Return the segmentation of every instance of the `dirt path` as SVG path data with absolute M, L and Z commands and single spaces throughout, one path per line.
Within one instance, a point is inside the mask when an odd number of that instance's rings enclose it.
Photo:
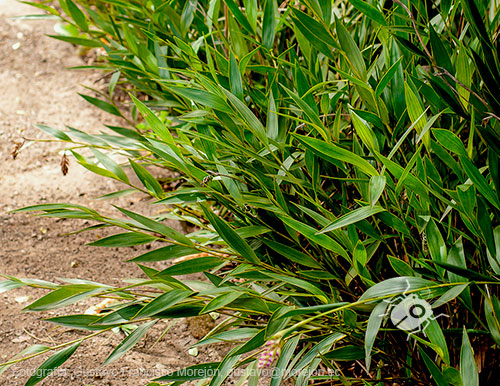
M 126 259 L 140 254 L 130 249 L 102 249 L 85 246 L 100 235 L 83 233 L 75 236 L 60 236 L 81 227 L 82 223 L 8 214 L 10 210 L 29 205 L 52 202 L 75 202 L 109 211 L 109 203 L 92 200 L 97 196 L 119 189 L 112 182 L 94 175 L 72 162 L 68 174 L 63 177 L 59 165 L 61 145 L 50 143 L 25 145 L 15 162 L 10 155 L 14 143 L 22 138 L 50 138 L 32 126 L 36 123 L 62 128 L 67 124 L 78 129 L 96 131 L 103 129 L 103 122 L 111 123 L 110 117 L 78 97 L 77 92 L 87 92 L 81 85 L 91 85 L 101 75 L 87 71 L 69 71 L 67 67 L 84 64 L 71 46 L 46 37 L 53 32 L 53 21 L 26 21 L 9 19 L 22 14 L 37 14 L 37 10 L 11 0 L 0 0 L 0 84 L 2 95 L 0 103 L 0 203 L 0 273 L 50 280 L 63 277 L 84 278 L 110 284 L 120 284 L 119 278 L 141 276 L 140 270 L 133 265 L 124 263 Z M 70 360 L 62 366 L 68 371 L 48 378 L 43 385 L 140 385 L 155 375 L 162 375 L 173 369 L 197 362 L 200 357 L 210 360 L 218 357 L 214 349 L 201 349 L 198 359 L 188 355 L 185 346 L 195 342 L 185 322 L 180 320 L 165 337 L 153 349 L 149 348 L 167 325 L 162 323 L 119 362 L 100 370 L 100 364 L 123 337 L 118 334 L 109 335 L 89 344 L 85 342 Z M 36 294 L 31 290 L 19 289 L 0 294 L 0 362 L 5 361 L 29 345 L 58 343 L 81 337 L 81 333 L 55 327 L 41 319 L 56 313 L 22 313 L 21 309 L 29 303 L 29 297 Z M 14 366 L 0 377 L 0 385 L 23 385 L 32 371 L 46 358 L 38 358 L 32 361 Z M 120 201 L 120 205 L 146 210 L 144 197 L 132 196 Z M 136 369 L 143 369 L 149 376 L 139 373 Z

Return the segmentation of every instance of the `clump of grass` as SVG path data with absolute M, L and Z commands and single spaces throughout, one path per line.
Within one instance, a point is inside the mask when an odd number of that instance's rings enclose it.
M 109 90 L 100 97 L 83 96 L 91 103 L 112 114 L 129 118 L 130 127 L 110 127 L 112 134 L 87 135 L 74 129 L 64 132 L 41 125 L 43 129 L 66 143 L 79 164 L 96 173 L 125 183 L 129 189 L 109 194 L 109 198 L 136 191 L 150 195 L 161 214 L 152 218 L 118 207 L 119 218 L 104 217 L 94 210 L 79 205 L 49 204 L 24 208 L 18 211 L 41 211 L 44 216 L 81 218 L 121 228 L 125 231 L 92 243 L 97 246 L 123 247 L 160 241 L 166 245 L 133 258 L 148 278 L 121 289 L 93 283 L 56 284 L 8 278 L 0 287 L 8 289 L 22 285 L 42 286 L 52 291 L 26 308 L 35 311 L 57 308 L 90 297 L 118 296 L 122 301 L 101 315 L 70 315 L 48 319 L 60 325 L 100 331 L 135 323 L 139 326 L 110 354 L 106 364 L 118 358 L 135 344 L 157 320 L 217 313 L 224 316 L 219 324 L 194 346 L 222 341 L 236 344 L 221 363 L 207 363 L 165 375 L 154 382 L 177 384 L 199 379 L 201 384 L 219 385 L 238 367 L 254 368 L 272 344 L 273 361 L 279 353 L 271 386 L 290 376 L 296 384 L 399 384 L 476 385 L 497 380 L 500 337 L 500 242 L 499 113 L 500 65 L 496 48 L 500 13 L 496 1 L 478 2 L 473 0 L 430 2 L 303 1 L 293 4 L 272 1 L 109 1 L 60 0 L 61 13 L 43 4 L 32 4 L 59 17 L 79 33 L 55 37 L 74 44 L 107 50 L 97 66 L 110 75 Z M 130 89 L 130 116 L 113 103 L 113 93 L 123 85 Z M 173 170 L 178 176 L 167 189 L 147 169 L 152 166 Z M 164 224 L 168 217 L 192 223 L 196 229 L 185 236 Z M 62 363 L 77 347 L 71 346 L 53 355 L 51 365 Z M 203 272 L 209 284 L 177 279 L 183 275 Z M 154 262 L 187 257 L 163 270 L 154 269 Z M 92 158 L 77 153 L 82 141 L 94 153 Z M 249 370 L 240 381 L 258 384 L 258 377 Z M 161 294 L 145 295 L 134 288 L 161 288 Z M 126 155 L 128 164 L 117 164 L 112 154 Z M 131 173 L 139 178 L 140 187 L 130 182 Z

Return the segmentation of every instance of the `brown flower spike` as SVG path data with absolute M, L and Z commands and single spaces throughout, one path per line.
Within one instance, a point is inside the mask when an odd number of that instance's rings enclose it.
M 13 148 L 10 153 L 13 159 L 15 160 L 17 157 L 21 148 L 22 148 L 25 142 L 23 141 L 21 142 L 14 142 L 14 144 Z
M 66 154 L 63 154 L 60 164 L 61 168 L 62 174 L 65 175 L 68 173 L 69 167 L 69 159 Z

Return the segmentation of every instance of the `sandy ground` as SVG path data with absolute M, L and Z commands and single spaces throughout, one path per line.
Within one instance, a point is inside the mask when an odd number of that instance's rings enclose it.
M 83 225 L 81 221 L 59 220 L 7 213 L 12 209 L 40 203 L 57 202 L 70 202 L 84 204 L 100 210 L 111 211 L 108 201 L 94 201 L 97 196 L 120 189 L 116 183 L 90 173 L 72 161 L 67 175 L 63 176 L 59 168 L 61 144 L 35 143 L 23 147 L 17 159 L 13 160 L 10 154 L 14 143 L 24 138 L 50 138 L 32 125 L 38 123 L 63 129 L 66 124 L 85 131 L 95 132 L 104 129 L 103 123 L 118 123 L 79 97 L 76 92 L 87 92 L 82 85 L 94 87 L 101 74 L 90 71 L 71 71 L 66 68 L 84 64 L 71 45 L 56 41 L 45 36 L 53 33 L 53 21 L 12 20 L 13 16 L 39 13 L 37 10 L 11 0 L 0 0 L 0 139 L 0 268 L 0 273 L 24 277 L 52 280 L 63 277 L 82 278 L 119 286 L 121 278 L 142 276 L 139 268 L 124 261 L 139 254 L 140 250 L 90 247 L 85 244 L 106 233 L 83 233 L 71 236 L 61 235 L 78 229 Z M 62 366 L 68 372 L 46 378 L 43 385 L 142 385 L 153 376 L 159 376 L 186 365 L 219 358 L 216 348 L 201 349 L 198 358 L 188 355 L 187 347 L 196 341 L 192 327 L 181 319 L 154 348 L 150 348 L 168 324 L 160 322 L 138 345 L 119 361 L 106 368 L 98 367 L 123 337 L 119 334 L 111 334 L 83 344 L 70 360 Z M 64 329 L 43 321 L 44 317 L 54 316 L 55 312 L 37 313 L 25 313 L 20 310 L 41 293 L 22 288 L 0 294 L 0 362 L 6 361 L 21 350 L 32 344 L 54 344 L 81 337 L 81 332 Z M 0 385 L 21 385 L 46 357 L 15 365 L 0 377 Z M 137 195 L 119 199 L 118 204 L 145 214 L 148 209 L 146 198 Z

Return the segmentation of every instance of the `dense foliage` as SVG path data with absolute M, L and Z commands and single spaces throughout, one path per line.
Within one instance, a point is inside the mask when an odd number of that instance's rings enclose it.
M 48 320 L 62 325 L 101 332 L 130 322 L 139 325 L 107 359 L 110 363 L 131 347 L 158 320 L 219 312 L 221 323 L 198 343 L 238 342 L 221 363 L 199 364 L 200 384 L 221 385 L 235 367 L 257 366 L 260 356 L 281 351 L 271 385 L 278 386 L 289 373 L 296 384 L 410 384 L 465 385 L 492 384 L 498 379 L 500 334 L 500 175 L 500 110 L 499 5 L 497 0 L 294 1 L 220 0 L 181 1 L 143 0 L 60 0 L 58 9 L 41 3 L 33 5 L 61 18 L 66 34 L 55 38 L 105 52 L 94 66 L 109 74 L 109 93 L 84 97 L 92 104 L 128 120 L 130 127 L 110 127 L 111 133 L 92 135 L 73 129 L 63 132 L 49 127 L 40 127 L 67 144 L 80 164 L 94 172 L 126 183 L 130 189 L 110 194 L 110 198 L 136 191 L 151 195 L 159 214 L 155 219 L 118 207 L 119 217 L 108 218 L 89 208 L 66 204 L 49 204 L 21 209 L 42 211 L 47 216 L 96 220 L 96 226 L 119 226 L 125 232 L 95 241 L 96 246 L 130 246 L 161 240 L 165 246 L 134 258 L 148 277 L 122 289 L 79 280 L 65 285 L 12 278 L 0 283 L 2 289 L 28 284 L 53 290 L 26 308 L 35 312 L 64 306 L 89 297 L 117 297 L 122 300 L 98 316 L 69 315 Z M 389 317 L 397 304 L 409 298 L 423 300 L 434 309 L 416 320 L 424 332 L 395 327 Z M 186 236 L 163 224 L 166 218 L 178 218 L 197 227 Z M 178 385 L 196 378 L 177 371 L 156 381 Z M 113 95 L 121 89 L 130 91 L 130 107 L 119 109 Z M 147 169 L 151 165 L 176 172 L 171 179 L 156 179 Z M 154 268 L 153 262 L 194 255 L 161 271 Z M 181 275 L 203 272 L 207 282 L 180 280 Z M 161 289 L 163 294 L 135 292 L 133 287 Z M 92 151 L 92 158 L 78 153 L 83 144 Z M 258 384 L 258 376 L 248 371 L 249 384 Z M 126 155 L 128 164 L 116 163 L 116 155 Z M 62 356 L 67 358 L 80 342 L 73 343 Z M 129 176 L 135 174 L 143 186 L 134 186 Z

